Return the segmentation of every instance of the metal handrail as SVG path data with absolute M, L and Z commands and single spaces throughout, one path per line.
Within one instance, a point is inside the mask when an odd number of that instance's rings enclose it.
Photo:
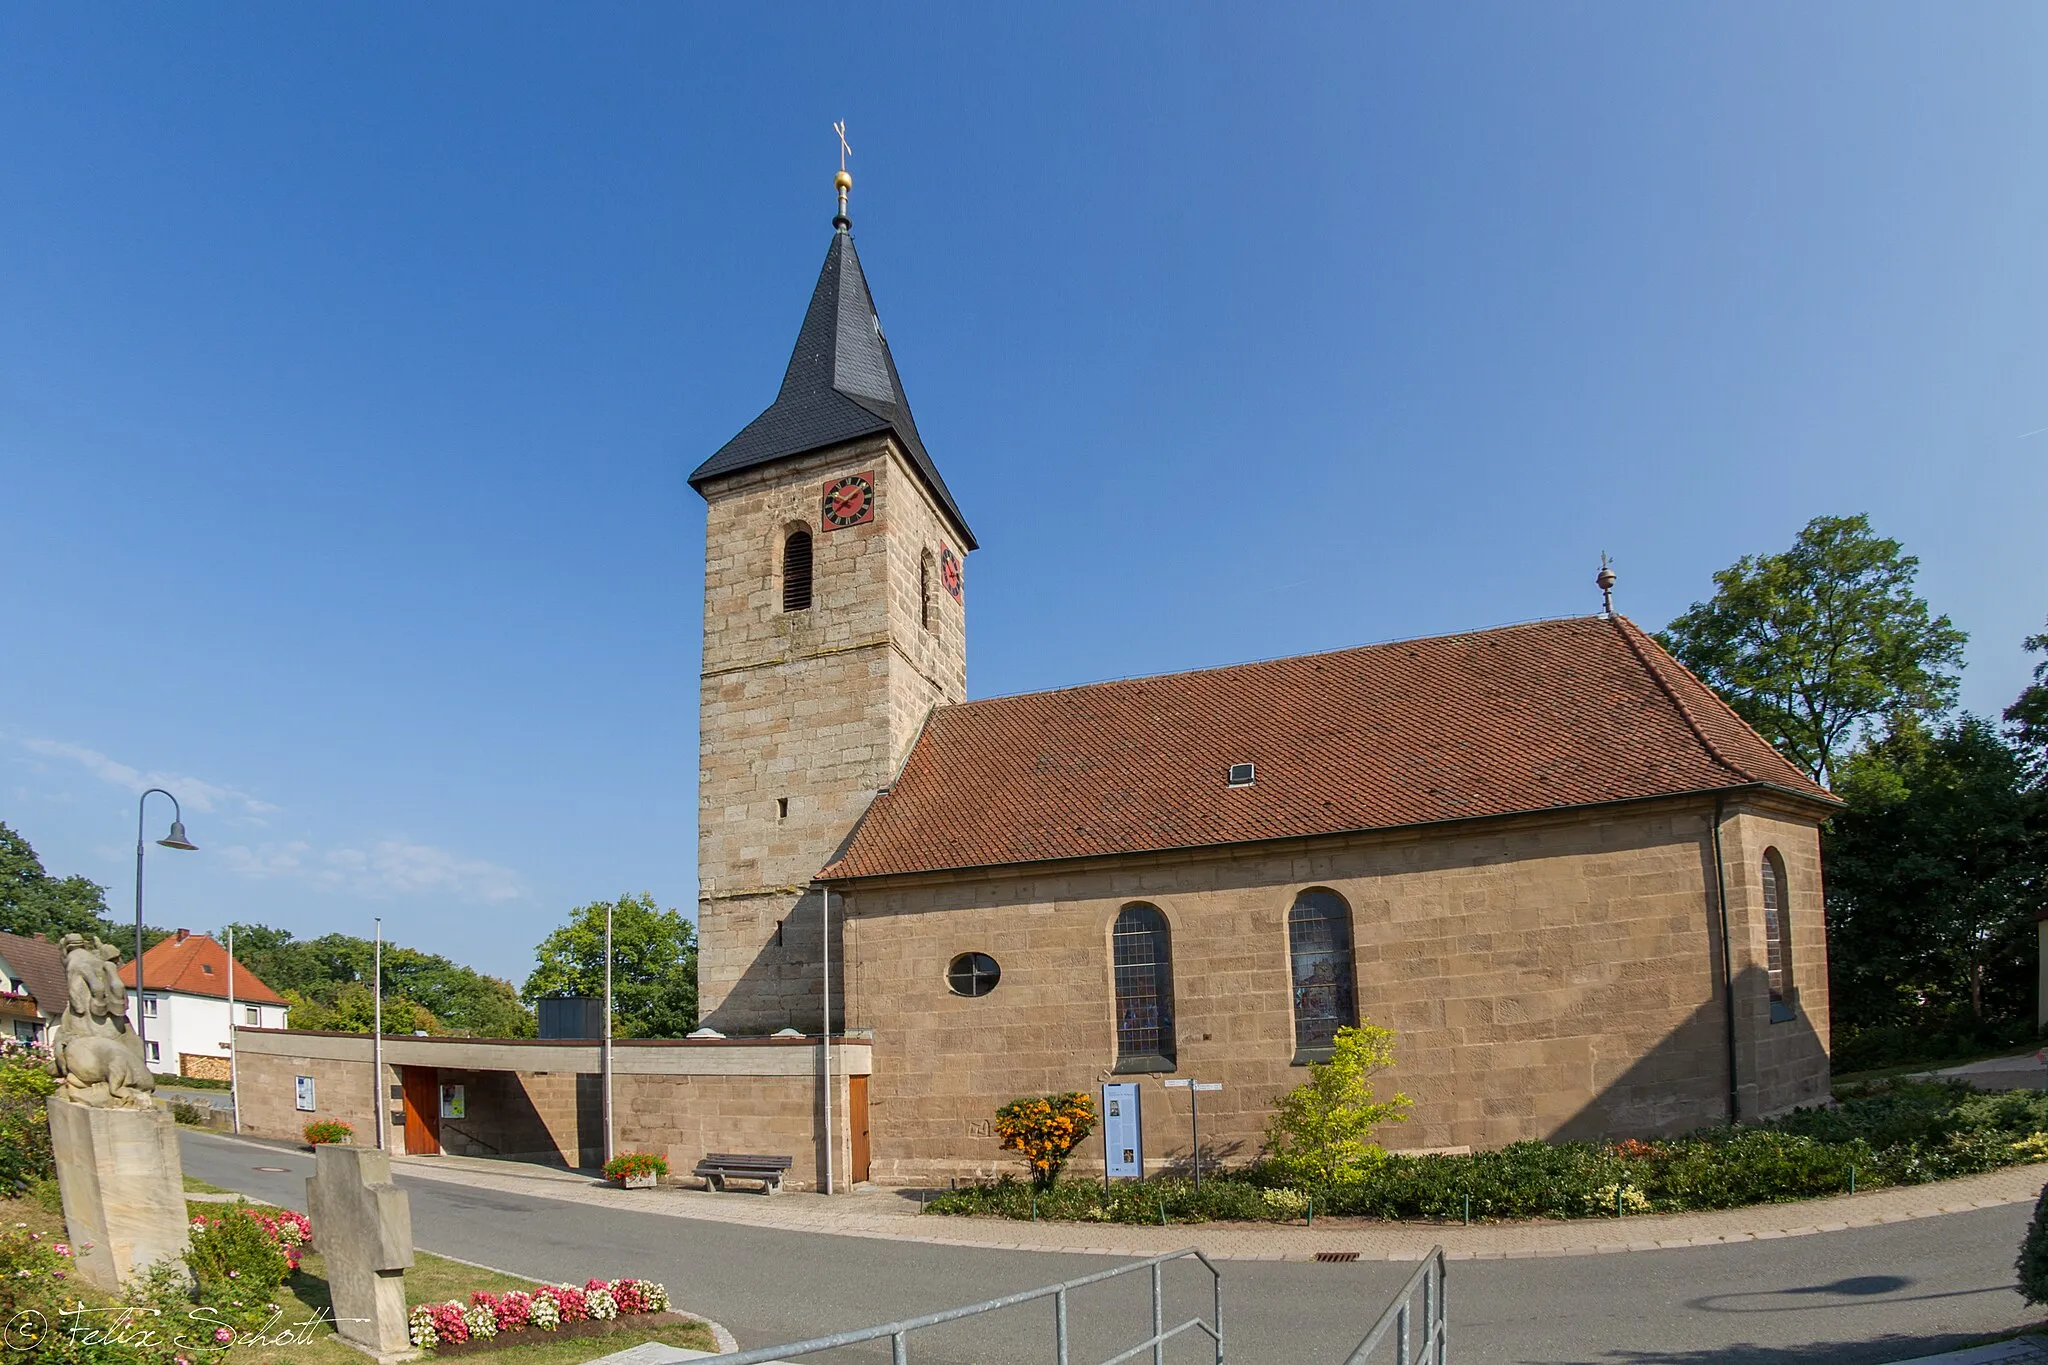
M 1343 1365 L 1364 1365 L 1391 1330 L 1395 1335 L 1395 1365 L 1447 1365 L 1447 1268 L 1444 1250 L 1439 1244 L 1421 1260 L 1401 1290 Z M 1414 1345 L 1409 1305 L 1420 1287 L 1423 1328 L 1422 1350 L 1419 1357 L 1412 1354 Z
M 1073 1290 L 1149 1268 L 1152 1297 L 1152 1336 L 1099 1365 L 1119 1365 L 1150 1349 L 1154 1365 L 1164 1365 L 1166 1341 L 1194 1328 L 1212 1338 L 1215 1365 L 1224 1365 L 1221 1272 L 1199 1249 L 1190 1247 L 1067 1281 L 898 1322 L 844 1332 L 791 1344 L 708 1357 L 704 1365 L 767 1365 L 793 1357 L 886 1338 L 891 1341 L 893 1365 L 908 1365 L 908 1337 L 912 1331 L 1050 1297 L 1055 1300 L 1055 1344 L 1057 1365 L 1069 1365 L 1068 1294 Z M 1162 1268 L 1166 1263 L 1192 1256 L 1211 1274 L 1213 1289 L 1212 1321 L 1197 1316 L 1169 1329 L 1163 1321 Z

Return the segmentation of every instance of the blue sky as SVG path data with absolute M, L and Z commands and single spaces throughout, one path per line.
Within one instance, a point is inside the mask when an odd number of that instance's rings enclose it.
M 2048 11 L 2036 6 L 1077 6 L 998 14 L 957 7 L 231 6 L 0 10 L 0 601 L 0 812 L 60 871 L 94 876 L 128 914 L 134 790 L 154 776 L 180 793 L 199 853 L 152 857 L 149 919 L 209 929 L 231 918 L 392 936 L 518 979 L 536 942 L 577 903 L 638 888 L 691 910 L 702 508 L 684 475 L 771 399 L 829 236 L 834 118 L 849 122 L 855 234 L 922 431 L 985 547 L 968 562 L 971 691 L 981 696 L 1594 610 L 1598 553 L 1618 560 L 1620 608 L 1655 627 L 1711 590 L 1710 574 L 1744 553 L 1782 548 L 1812 515 L 1863 511 L 1922 558 L 1925 595 L 1971 634 L 1964 702 L 1994 712 L 2027 680 L 2020 640 L 2048 617 L 2048 82 Z

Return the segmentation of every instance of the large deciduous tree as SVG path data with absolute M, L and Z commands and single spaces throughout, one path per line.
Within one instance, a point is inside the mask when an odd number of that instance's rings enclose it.
M 308 941 L 296 940 L 290 932 L 261 925 L 237 924 L 233 926 L 237 959 L 291 1002 L 290 1026 L 368 1033 L 371 1027 L 375 946 L 371 940 L 333 933 Z M 531 1037 L 535 1031 L 533 1013 L 521 1005 L 512 983 L 479 973 L 446 957 L 386 942 L 383 951 L 384 1020 L 386 1032 L 448 1032 L 487 1037 Z
M 697 946 L 694 926 L 673 909 L 661 909 L 650 894 L 621 896 L 615 903 L 595 902 L 575 910 L 566 924 L 551 933 L 536 949 L 537 966 L 521 993 L 529 1004 L 542 998 L 572 996 L 601 997 L 604 985 L 605 916 L 609 907 L 613 918 L 613 969 L 614 1029 L 625 1036 L 643 1038 L 682 1037 L 697 1027 Z
M 58 878 L 49 875 L 27 839 L 0 822 L 0 931 L 23 935 L 41 934 L 54 940 L 71 931 L 113 937 L 115 932 L 106 904 L 104 888 L 82 876 Z
M 1830 823 L 1825 850 L 1832 1016 L 1838 1025 L 1855 1029 L 1899 1025 L 1969 1028 L 2032 1017 L 2035 982 L 2034 916 L 2043 906 L 2044 846 L 2021 758 L 1984 718 L 1969 716 L 1934 733 L 1909 723 L 1844 763 L 1840 789 L 1850 805 Z
M 2004 712 L 2013 740 L 2019 747 L 2037 780 L 2048 783 L 2048 657 L 2034 668 L 2034 680 Z M 2048 654 L 2048 633 L 2026 637 L 2023 643 L 2025 650 Z
M 1910 721 L 1932 721 L 1953 705 L 1966 637 L 1946 616 L 1935 616 L 1913 589 L 1919 563 L 1894 540 L 1873 534 L 1866 515 L 1814 518 L 1784 553 L 1746 557 L 1715 575 L 1717 593 L 1671 622 L 1659 639 L 1678 659 L 1722 695 L 1758 731 L 1825 785 L 1831 783 L 1841 759 L 1862 743 Z

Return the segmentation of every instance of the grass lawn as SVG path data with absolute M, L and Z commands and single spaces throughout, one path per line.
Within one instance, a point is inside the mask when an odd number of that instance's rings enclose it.
M 611 1334 L 563 1339 L 535 1331 L 497 1338 L 517 1344 L 461 1354 L 502 1365 L 576 1365 L 650 1340 L 709 1352 L 718 1349 L 708 1328 L 701 1324 L 661 1324 L 625 1317 Z M 496 1293 L 531 1288 L 533 1282 L 478 1268 L 418 1250 L 414 1267 L 405 1274 L 408 1304 L 464 1299 L 475 1289 Z M 336 1339 L 331 1325 L 324 1321 L 309 1329 L 299 1329 L 290 1341 L 234 1347 L 225 1358 L 225 1365 L 364 1365 L 366 1357 Z M 274 1335 L 332 1311 L 321 1258 L 317 1253 L 304 1256 L 300 1269 L 280 1286 L 275 1300 L 283 1310 Z M 65 1235 L 53 1180 L 24 1197 L 0 1199 L 0 1217 L 8 1224 L 21 1223 L 55 1238 Z M 224 1205 L 202 1201 L 187 1204 L 191 1215 L 218 1216 Z M 215 1188 L 186 1177 L 187 1192 L 208 1193 Z
M 186 1174 L 183 1178 L 183 1192 L 187 1194 L 228 1194 L 233 1192 Z

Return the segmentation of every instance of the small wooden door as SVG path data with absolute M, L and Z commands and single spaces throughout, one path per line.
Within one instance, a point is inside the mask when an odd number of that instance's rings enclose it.
M 437 1068 L 407 1066 L 401 1068 L 404 1106 L 404 1140 L 406 1153 L 412 1155 L 440 1154 L 441 1149 L 438 1136 L 440 1094 Z
M 871 1180 L 871 1170 L 868 1091 L 870 1078 L 865 1075 L 848 1075 L 848 1119 L 851 1148 L 850 1163 L 850 1180 L 856 1183 Z

